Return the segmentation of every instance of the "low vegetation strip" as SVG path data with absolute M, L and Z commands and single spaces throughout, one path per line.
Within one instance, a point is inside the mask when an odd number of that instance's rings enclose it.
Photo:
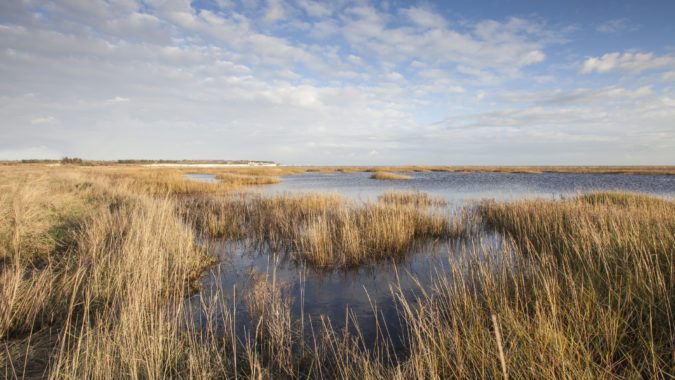
M 401 205 L 410 205 L 418 207 L 443 206 L 449 203 L 441 197 L 418 191 L 394 191 L 390 190 L 385 192 L 378 196 L 378 200 L 386 204 Z
M 397 174 L 384 171 L 377 171 L 370 176 L 371 179 L 388 180 L 407 180 L 412 179 L 412 177 L 405 175 Z

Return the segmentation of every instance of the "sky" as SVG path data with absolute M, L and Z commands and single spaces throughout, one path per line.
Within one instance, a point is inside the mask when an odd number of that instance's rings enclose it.
M 0 0 L 0 160 L 73 157 L 96 160 L 137 159 L 225 159 L 270 160 L 292 165 L 675 165 L 675 0 L 652 1 L 519 1 L 497 0 L 478 1 L 244 0 Z

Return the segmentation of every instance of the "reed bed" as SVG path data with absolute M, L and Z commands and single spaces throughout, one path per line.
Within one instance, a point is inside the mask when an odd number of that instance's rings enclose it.
M 391 190 L 385 192 L 378 196 L 378 200 L 386 204 L 403 205 L 409 205 L 417 207 L 425 207 L 444 206 L 449 203 L 441 197 L 418 191 L 395 191 Z
M 232 173 L 222 173 L 220 174 L 216 174 L 215 178 L 220 181 L 239 187 L 251 186 L 260 185 L 275 184 L 281 182 L 281 178 L 259 175 L 236 174 Z
M 234 191 L 252 186 L 272 184 L 280 182 L 280 178 L 272 177 L 273 173 L 279 173 L 271 168 L 248 169 L 230 168 L 225 169 L 203 168 L 198 169 L 199 173 L 214 174 L 219 182 L 205 182 L 193 180 L 187 177 L 186 174 L 196 173 L 194 168 L 179 169 L 175 168 L 147 168 L 139 166 L 127 166 L 117 167 L 78 168 L 74 169 L 93 177 L 103 176 L 113 181 L 124 181 L 138 193 L 150 194 L 158 196 L 185 197 L 216 195 L 226 195 Z
M 397 174 L 389 172 L 383 171 L 377 171 L 370 176 L 371 179 L 386 180 L 407 180 L 412 179 L 412 177 L 405 175 Z
M 542 375 L 560 377 L 573 377 L 577 376 L 635 378 L 666 378 L 675 374 L 675 327 L 673 313 L 675 258 L 675 205 L 673 201 L 636 194 L 603 192 L 585 195 L 557 202 L 534 200 L 505 203 L 484 203 L 479 207 L 487 225 L 512 237 L 520 251 L 536 263 L 536 269 L 522 272 L 530 275 L 522 280 L 511 279 L 504 301 L 514 305 L 501 313 L 507 320 L 505 329 L 512 332 L 513 348 L 507 347 L 507 357 L 526 374 L 537 374 L 523 364 L 541 363 Z
M 446 210 L 437 207 L 441 202 L 427 195 L 388 193 L 383 201 L 360 204 L 335 194 L 331 195 L 314 194 L 270 196 L 240 193 L 223 199 L 194 199 L 183 202 L 180 208 L 186 220 L 190 221 L 196 230 L 206 232 L 209 236 L 224 239 L 249 240 L 276 250 L 282 250 L 305 260 L 316 267 L 352 267 L 376 260 L 404 255 L 412 249 L 417 242 L 433 239 L 467 236 L 473 232 L 471 219 L 474 215 L 468 209 L 462 210 L 454 217 Z
M 1 226 L 0 309 L 0 339 L 4 342 L 0 357 L 0 373 L 7 377 L 101 378 L 116 374 L 134 377 L 161 377 L 170 373 L 168 345 L 162 339 L 174 339 L 173 345 L 181 333 L 176 323 L 171 323 L 165 309 L 166 305 L 183 299 L 191 290 L 203 269 L 212 260 L 195 245 L 193 235 L 184 229 L 175 216 L 171 202 L 129 192 L 124 184 L 115 185 L 100 178 L 93 180 L 76 171 L 60 171 L 47 174 L 15 170 L 2 173 L 9 189 L 0 199 L 5 217 Z

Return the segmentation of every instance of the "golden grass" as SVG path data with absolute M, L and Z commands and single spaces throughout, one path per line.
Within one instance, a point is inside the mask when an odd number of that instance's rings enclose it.
M 381 202 L 359 204 L 337 195 L 325 195 L 317 194 L 268 196 L 242 193 L 219 199 L 186 200 L 181 206 L 185 219 L 191 221 L 196 230 L 205 232 L 211 236 L 224 239 L 246 239 L 278 249 L 282 249 L 319 267 L 335 267 L 356 266 L 370 261 L 403 255 L 411 250 L 416 242 L 432 239 L 465 236 L 471 233 L 470 222 L 472 215 L 467 209 L 460 212 L 460 216 L 454 217 L 440 209 L 432 210 L 431 207 L 441 205 L 440 201 L 427 195 L 388 193 Z
M 219 180 L 235 186 L 240 187 L 259 185 L 274 184 L 281 182 L 280 178 L 267 176 L 259 175 L 231 174 L 233 173 L 220 173 L 222 174 L 217 174 L 215 178 Z
M 408 180 L 413 178 L 409 176 L 397 174 L 384 171 L 377 171 L 370 176 L 371 179 L 386 180 Z
M 660 378 L 672 376 L 675 371 L 673 312 L 675 260 L 675 203 L 642 195 L 621 193 L 595 193 L 564 201 L 521 201 L 509 203 L 483 203 L 480 210 L 488 225 L 513 237 L 520 250 L 534 260 L 532 269 L 512 274 L 502 280 L 501 300 L 494 300 L 504 321 L 504 329 L 510 332 L 509 360 L 514 377 L 637 377 Z
M 4 166 L 0 174 L 0 373 L 6 378 L 309 378 L 502 378 L 504 365 L 510 378 L 670 378 L 675 376 L 675 329 L 672 303 L 675 298 L 675 204 L 672 200 L 627 193 L 593 193 L 559 201 L 483 202 L 464 216 L 439 213 L 435 199 L 423 193 L 385 193 L 376 203 L 356 204 L 336 195 L 286 195 L 273 197 L 230 192 L 242 185 L 207 187 L 172 184 L 182 173 L 155 176 L 137 168 L 76 167 Z M 358 265 L 379 256 L 404 255 L 406 245 L 419 239 L 470 234 L 483 224 L 514 242 L 494 251 L 476 246 L 449 262 L 451 276 L 440 275 L 416 297 L 394 287 L 398 320 L 404 327 L 405 355 L 394 356 L 381 315 L 375 314 L 381 339 L 368 349 L 353 315 L 348 316 L 349 327 L 337 332 L 327 316 L 307 338 L 302 321 L 292 320 L 290 311 L 295 302 L 273 278 L 259 276 L 232 300 L 222 297 L 222 289 L 211 289 L 218 297 L 197 296 L 193 311 L 183 301 L 195 290 L 195 280 L 211 260 L 195 243 L 195 237 L 180 217 L 199 233 L 209 233 L 233 240 L 247 238 L 280 248 L 291 246 L 292 252 L 318 265 Z M 236 323 L 236 304 L 242 298 L 252 319 L 252 329 L 243 333 Z M 191 320 L 194 311 L 204 316 L 200 329 Z M 499 326 L 501 345 L 497 343 L 495 326 Z
M 401 205 L 409 205 L 417 207 L 442 206 L 447 205 L 447 201 L 441 197 L 431 195 L 427 193 L 416 191 L 395 191 L 391 190 L 385 192 L 378 196 L 378 200 L 386 204 Z
M 149 341 L 164 322 L 166 304 L 183 299 L 209 259 L 195 245 L 193 235 L 175 219 L 171 202 L 129 192 L 125 183 L 115 184 L 99 178 L 93 180 L 77 171 L 61 170 L 47 173 L 17 170 L 3 171 L 3 178 L 14 191 L 4 193 L 0 201 L 7 216 L 1 228 L 2 264 L 0 268 L 0 338 L 13 348 L 1 353 L 3 371 L 8 376 L 45 371 L 51 377 L 102 377 L 114 373 L 143 377 L 161 374 L 156 367 L 160 362 L 150 358 L 154 348 L 161 348 L 162 343 Z M 169 328 L 179 333 L 177 325 Z M 71 208 L 82 207 L 80 212 Z

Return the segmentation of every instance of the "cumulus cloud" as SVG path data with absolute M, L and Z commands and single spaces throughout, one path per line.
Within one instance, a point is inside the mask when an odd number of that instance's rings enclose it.
M 669 55 L 658 56 L 652 53 L 634 53 L 626 52 L 622 54 L 618 52 L 604 54 L 602 57 L 591 57 L 585 60 L 580 71 L 582 73 L 590 73 L 594 72 L 603 73 L 618 71 L 634 73 L 640 73 L 647 70 L 653 70 L 675 68 L 675 56 Z

